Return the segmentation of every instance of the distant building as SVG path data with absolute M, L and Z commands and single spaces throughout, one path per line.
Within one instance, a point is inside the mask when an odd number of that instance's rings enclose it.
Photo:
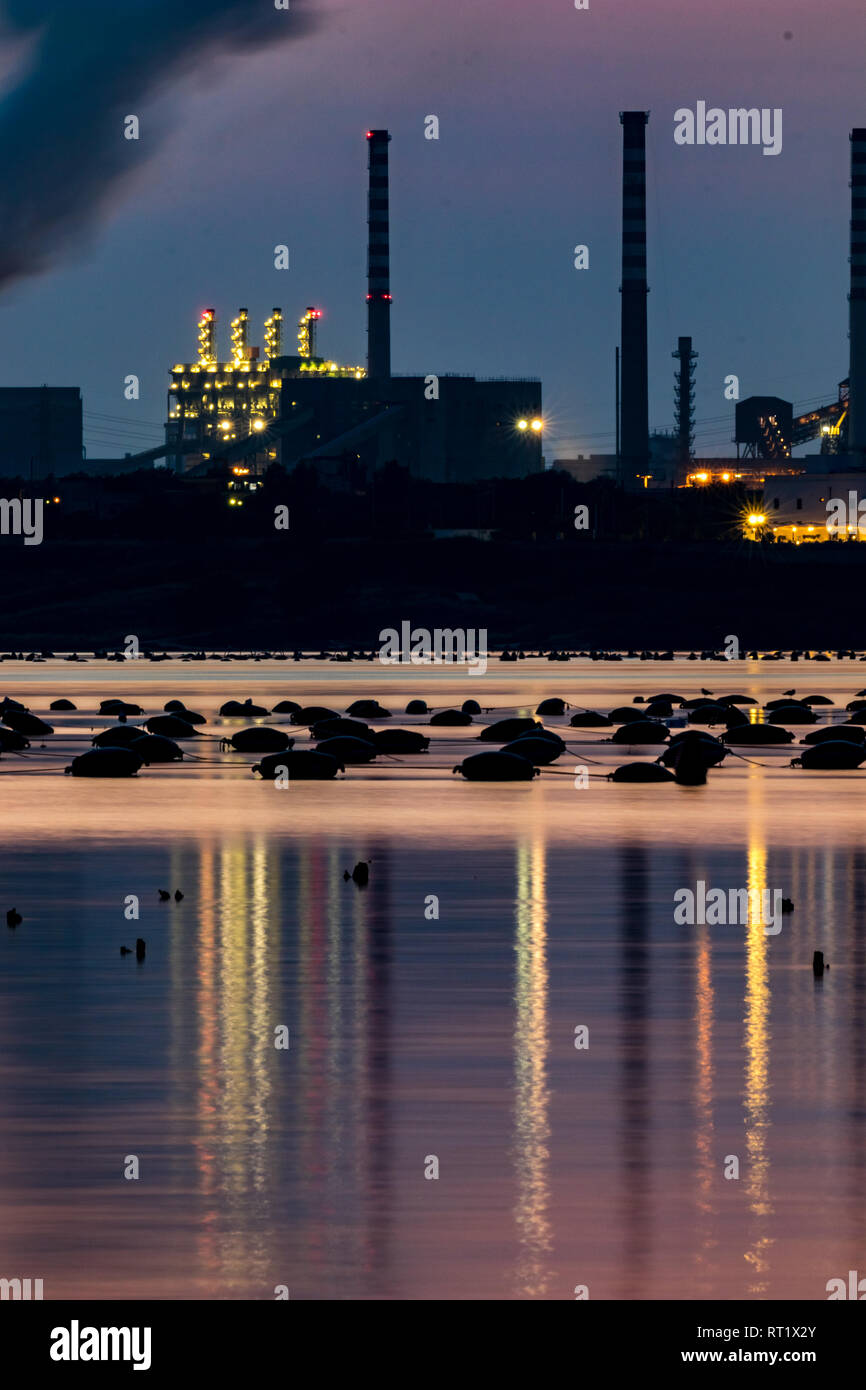
M 837 472 L 807 471 L 796 477 L 767 477 L 764 488 L 763 517 L 762 529 L 777 540 L 796 544 L 866 539 L 866 470 L 838 471 L 840 457 L 827 460 L 837 464 Z M 862 515 L 859 508 L 861 499 L 864 505 Z
M 219 464 L 255 477 L 276 462 L 288 470 L 308 462 L 325 474 L 362 478 L 393 460 L 408 467 L 412 475 L 442 482 L 472 481 L 484 478 L 524 476 L 541 470 L 542 428 L 541 384 L 538 380 L 479 379 L 458 375 L 369 377 L 362 367 L 343 367 L 316 354 L 315 331 L 320 311 L 310 308 L 299 322 L 297 354 L 287 355 L 282 350 L 282 315 L 276 308 L 265 326 L 265 354 L 248 345 L 246 310 L 233 323 L 231 360 L 218 361 L 214 310 L 206 310 L 199 324 L 199 357 L 196 362 L 177 364 L 171 371 L 165 453 L 168 466 L 177 472 L 206 471 Z
M 79 387 L 0 387 L 0 476 L 38 479 L 80 470 L 83 466 L 83 439 L 82 402 Z

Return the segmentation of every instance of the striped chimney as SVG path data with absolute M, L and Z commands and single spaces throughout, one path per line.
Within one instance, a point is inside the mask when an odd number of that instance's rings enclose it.
M 391 138 L 387 130 L 372 130 L 367 132 L 369 167 L 368 220 L 368 376 L 372 378 L 387 378 L 391 376 L 390 327 L 391 294 L 390 289 L 388 144 Z
M 623 195 L 621 321 L 621 476 L 627 485 L 634 485 L 634 476 L 646 470 L 649 453 L 647 314 L 646 222 L 646 128 L 649 112 L 620 112 L 620 120 L 623 126 Z

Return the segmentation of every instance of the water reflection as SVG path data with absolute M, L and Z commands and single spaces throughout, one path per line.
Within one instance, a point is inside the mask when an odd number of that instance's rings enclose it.
M 551 1275 L 546 1258 L 552 1247 L 552 1229 L 548 1213 L 550 1202 L 548 1173 L 550 1128 L 548 1116 L 549 1096 L 547 1077 L 548 1034 L 548 995 L 546 865 L 545 845 L 540 836 L 523 840 L 517 845 L 517 879 L 515 935 L 516 963 L 514 1005 L 514 1039 L 515 1085 L 514 1103 L 515 1165 L 518 1192 L 515 1213 L 519 1246 L 517 1280 L 519 1293 L 529 1297 L 545 1295 Z
M 752 1296 L 766 1296 L 769 1285 L 770 1218 L 773 1210 L 770 1198 L 770 1161 L 768 1143 L 771 1123 L 769 1075 L 770 1039 L 770 994 L 768 956 L 770 938 L 766 932 L 761 906 L 767 887 L 767 854 L 764 823 L 763 785 L 758 768 L 750 768 L 748 784 L 748 924 L 746 928 L 746 972 L 744 1045 L 746 1053 L 743 1106 L 747 1156 L 745 1186 L 751 1217 L 749 1247 L 744 1257 L 750 1267 L 747 1291 Z
M 271 1275 L 265 1242 L 265 1226 L 255 1224 L 245 1230 L 241 1215 L 253 1207 L 266 1218 L 275 1174 L 275 1151 L 271 1144 L 272 1072 L 275 1057 L 274 1028 L 284 1021 L 277 1007 L 277 975 L 271 958 L 279 922 L 279 877 L 264 838 L 256 837 L 250 843 L 201 841 L 196 850 L 174 850 L 171 855 L 171 882 L 185 884 L 186 900 L 196 906 L 170 908 L 170 1047 L 176 1125 L 184 1132 L 188 1113 L 194 1118 L 193 1132 L 185 1137 L 191 1149 L 197 1197 L 201 1204 L 197 1238 L 201 1265 L 230 1289 L 246 1287 L 251 1277 L 264 1287 Z
M 696 1007 L 695 1018 L 696 1071 L 694 1094 L 697 1173 L 697 1239 L 695 1258 L 701 1276 L 700 1290 L 706 1297 L 711 1293 L 714 1275 L 714 1253 L 718 1243 L 714 1233 L 717 1204 L 714 1197 L 719 1171 L 718 1158 L 715 1145 L 713 1035 L 714 991 L 712 977 L 712 948 L 710 928 L 703 923 L 696 926 L 695 996 Z
M 649 903 L 650 899 L 649 856 L 643 845 L 629 844 L 620 853 L 619 1024 L 621 1031 L 619 1101 L 620 1110 L 619 1139 L 623 1249 L 620 1273 L 621 1285 L 617 1298 L 645 1297 L 649 1281 L 651 1245 L 652 1100 L 650 1042 L 651 994 Z

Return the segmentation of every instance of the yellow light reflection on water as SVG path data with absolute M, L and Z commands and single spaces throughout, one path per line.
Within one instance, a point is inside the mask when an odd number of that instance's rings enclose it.
M 768 965 L 769 938 L 766 931 L 761 907 L 767 887 L 767 855 L 764 825 L 763 786 L 758 768 L 750 768 L 748 783 L 749 820 L 748 875 L 749 920 L 746 929 L 746 972 L 744 1045 L 746 1054 L 743 1101 L 746 1148 L 745 1190 L 752 1215 L 751 1244 L 744 1257 L 751 1267 L 750 1295 L 762 1296 L 768 1291 L 769 1248 L 773 1242 L 767 1233 L 768 1219 L 772 1212 L 769 1187 L 770 1165 L 768 1142 L 770 1123 L 769 1054 L 769 1022 L 771 998 Z
M 517 845 L 516 958 L 514 1047 L 515 1063 L 515 1149 L 518 1192 L 515 1214 L 520 1251 L 517 1273 L 521 1292 L 527 1296 L 544 1296 L 551 1276 L 544 1258 L 552 1247 L 552 1230 L 548 1214 L 550 1199 L 548 1175 L 550 1125 L 548 1120 L 549 1096 L 546 1071 L 548 1047 L 547 1003 L 548 981 L 547 948 L 546 862 L 544 842 L 539 837 L 530 843 L 524 839 Z
M 707 1272 L 710 1286 L 715 1272 L 708 1254 L 719 1244 L 712 1234 L 712 1219 L 716 1211 L 713 1195 L 718 1179 L 718 1165 L 715 1147 L 713 1099 L 714 1076 L 713 1057 L 713 1024 L 714 992 L 712 982 L 712 960 L 710 932 L 705 923 L 697 928 L 696 997 L 696 1059 L 697 1063 L 695 1087 L 696 1135 L 698 1181 L 697 1205 L 699 1214 L 696 1262 Z
M 172 982 L 173 1052 L 177 1060 L 178 1106 L 182 1112 L 192 1103 L 196 1119 L 194 1138 L 196 1190 L 205 1207 L 198 1227 L 200 1264 L 230 1286 L 265 1273 L 266 1254 L 260 1238 L 242 1235 L 250 1195 L 266 1207 L 272 1178 L 268 1144 L 274 1026 L 282 1021 L 276 1014 L 268 941 L 270 923 L 278 910 L 278 879 L 263 836 L 249 842 L 214 845 L 202 840 L 193 851 L 175 849 L 171 858 L 172 881 L 185 884 L 187 899 L 195 902 L 195 928 L 187 908 L 172 908 L 170 955 Z M 193 1038 L 192 1059 L 184 1052 Z

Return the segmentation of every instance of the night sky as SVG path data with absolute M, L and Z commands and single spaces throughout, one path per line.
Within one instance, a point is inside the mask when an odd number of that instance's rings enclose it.
M 282 305 L 291 342 L 297 317 L 309 303 L 322 307 L 321 354 L 346 363 L 365 363 L 366 128 L 390 128 L 394 372 L 541 376 L 544 388 L 547 457 L 613 450 L 614 351 L 619 335 L 621 109 L 648 109 L 650 420 L 653 429 L 673 426 L 673 351 L 680 333 L 693 336 L 697 360 L 697 452 L 732 453 L 733 407 L 723 399 L 724 376 L 737 373 L 742 394 L 778 394 L 802 406 L 832 399 L 847 370 L 849 129 L 866 123 L 866 9 L 861 0 L 730 0 L 712 6 L 675 0 L 590 0 L 589 11 L 575 11 L 572 0 L 319 0 L 304 7 L 319 23 L 285 43 L 302 8 L 272 13 L 271 0 L 245 0 L 264 45 L 252 50 L 229 29 L 227 43 L 126 107 L 142 117 L 141 145 L 121 158 L 153 154 L 134 174 L 115 184 L 84 244 L 61 227 L 49 240 L 46 269 L 6 285 L 2 303 L 2 385 L 79 385 L 84 395 L 87 454 L 110 457 L 160 442 L 169 366 L 195 357 L 197 313 L 213 304 L 220 318 L 221 355 L 228 356 L 228 324 L 241 304 L 249 308 L 253 344 L 272 305 Z M 783 108 L 783 153 L 770 159 L 757 147 L 677 147 L 673 112 L 700 100 L 712 105 Z M 15 32 L 0 47 L 0 135 L 8 146 L 2 165 L 26 186 L 35 157 L 9 103 L 33 38 Z M 100 120 L 100 84 L 83 67 L 81 99 L 89 114 L 72 158 L 59 146 L 57 183 L 87 177 L 98 194 L 101 175 L 89 143 Z M 60 42 L 67 84 L 92 51 L 89 37 L 108 0 L 69 1 L 62 9 L 81 20 L 80 35 Z M 59 12 L 53 0 L 7 0 L 1 9 L 19 22 Z M 143 0 L 125 7 L 124 23 L 136 27 L 150 11 L 170 28 L 172 6 Z M 141 401 L 125 402 L 122 383 L 129 372 L 141 376 Z M 276 243 L 290 246 L 291 269 L 272 268 Z M 590 270 L 573 269 L 573 247 L 590 247 Z M 423 139 L 426 115 L 441 119 L 439 142 Z M 125 101 L 115 73 L 110 101 Z

